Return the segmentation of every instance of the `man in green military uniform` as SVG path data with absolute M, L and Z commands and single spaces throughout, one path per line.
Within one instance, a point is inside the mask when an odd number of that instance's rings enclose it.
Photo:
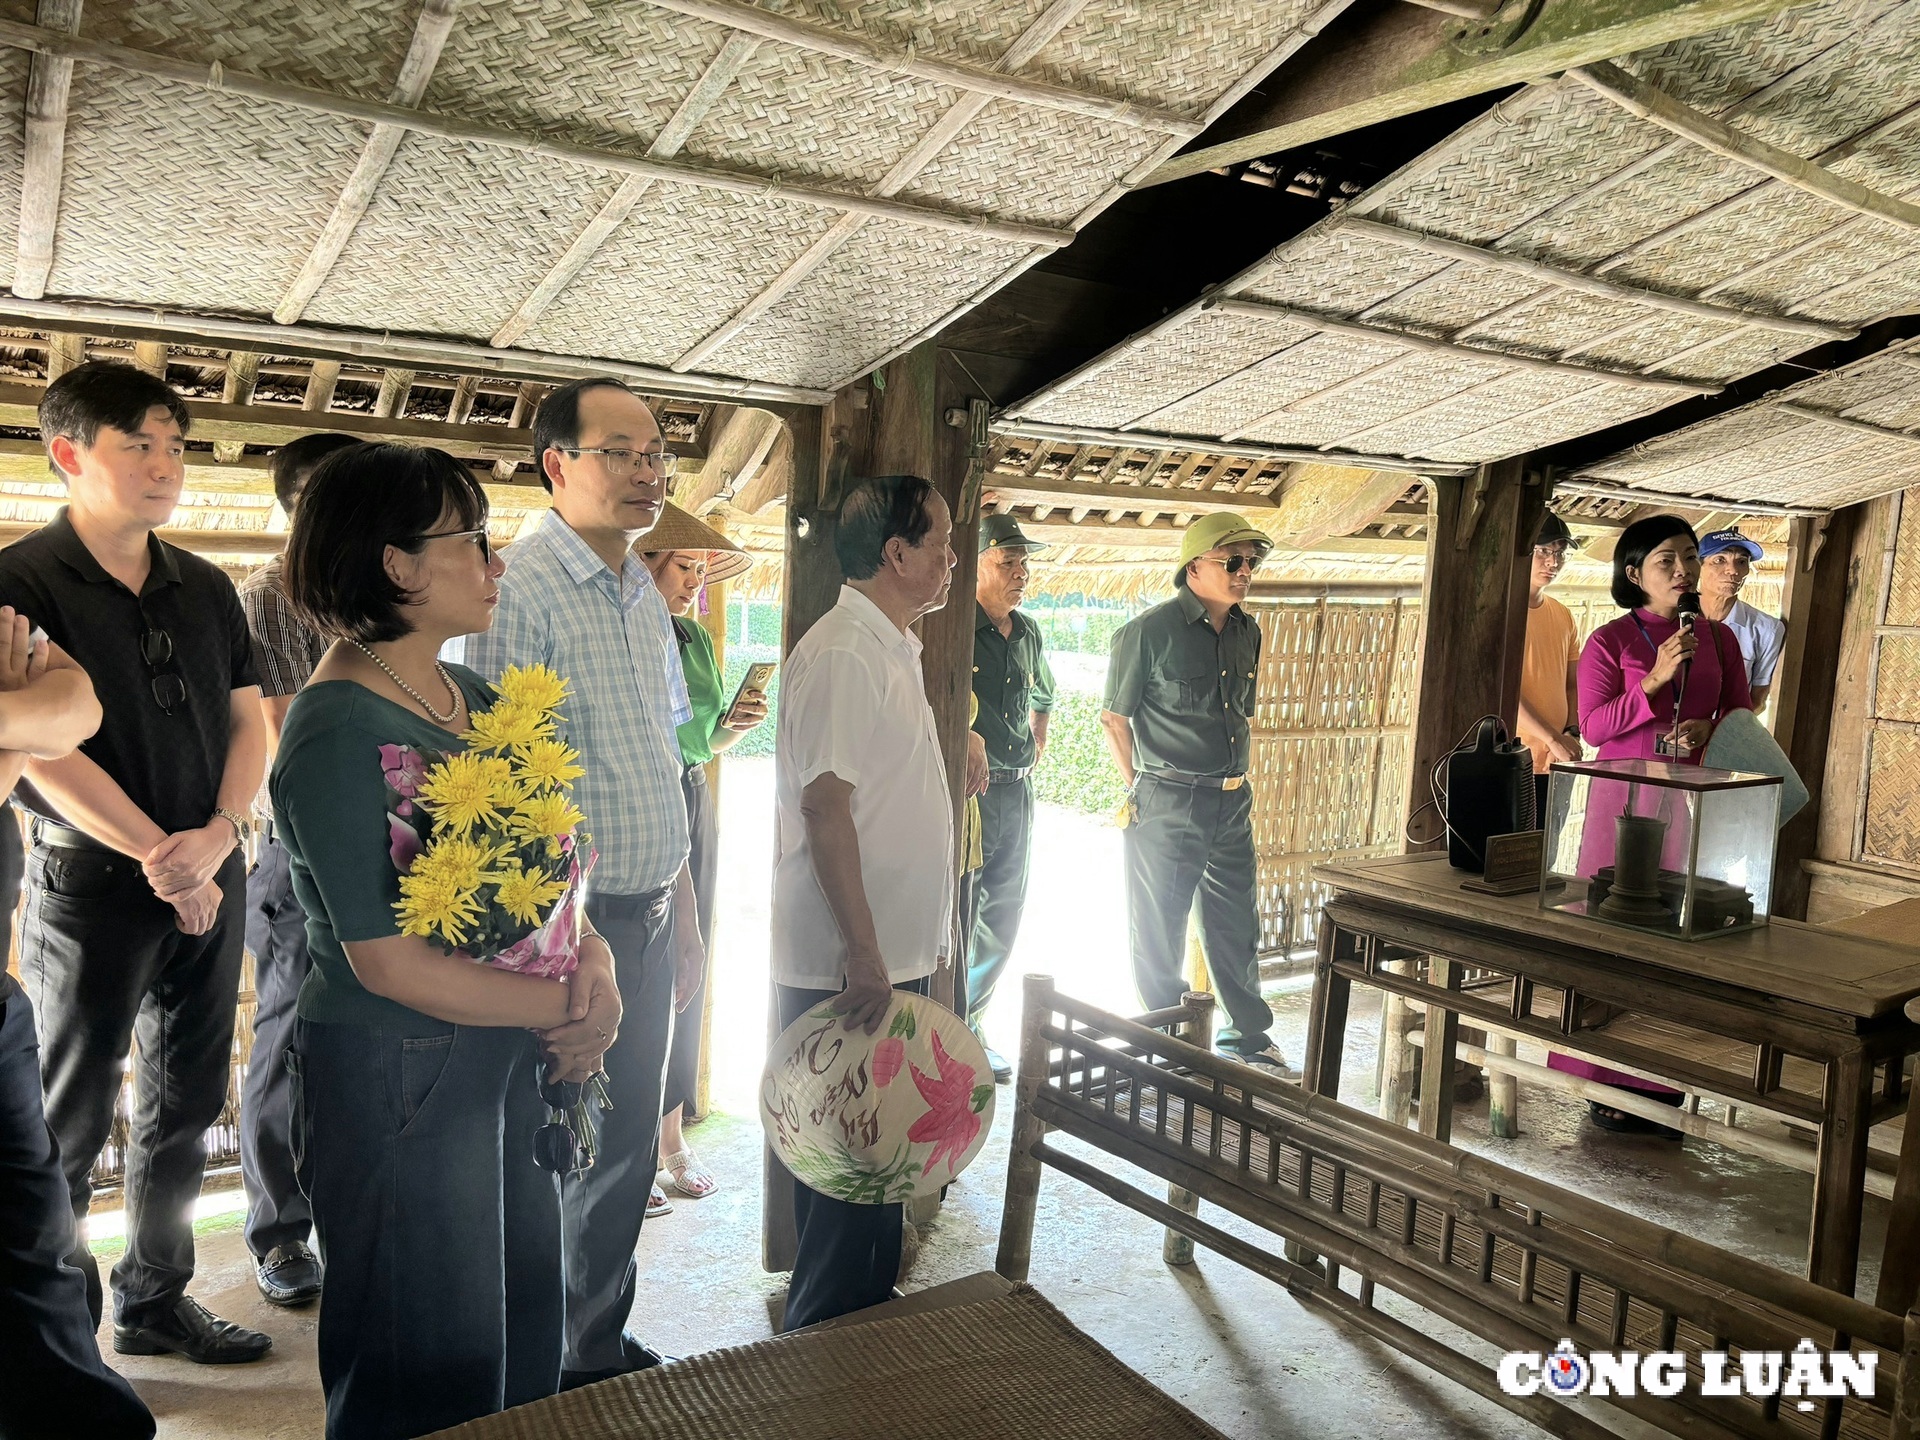
M 1178 594 L 1120 628 L 1114 639 L 1102 718 L 1106 738 L 1128 790 L 1124 839 L 1131 942 L 1136 984 L 1150 1010 L 1178 1005 L 1182 992 L 1187 922 L 1198 894 L 1201 941 L 1212 981 L 1229 1020 L 1214 1042 L 1221 1053 L 1293 1080 L 1299 1077 L 1269 1037 L 1272 1014 L 1258 987 L 1256 871 L 1247 776 L 1261 633 L 1242 606 L 1255 570 L 1272 542 L 1237 514 L 1221 513 L 1199 519 L 1185 531 L 1174 582 Z
M 1038 625 L 1018 609 L 1028 581 L 1028 556 L 1044 547 L 1025 536 L 1012 515 L 996 514 L 982 519 L 976 588 L 976 621 L 972 686 L 979 707 L 973 728 L 985 740 L 989 788 L 979 797 L 983 862 L 975 881 L 966 973 L 968 1019 L 976 1031 L 1012 951 L 1026 899 L 1034 809 L 1031 773 L 1045 748 L 1054 684 Z M 989 1046 L 987 1053 L 997 1081 L 1011 1079 L 1011 1066 Z

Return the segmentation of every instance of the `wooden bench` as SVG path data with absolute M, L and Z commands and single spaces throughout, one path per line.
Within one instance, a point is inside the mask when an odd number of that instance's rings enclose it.
M 1587 1440 L 1616 1434 L 1594 1417 L 1623 1412 L 1668 1433 L 1693 1437 L 1854 1436 L 1909 1440 L 1920 1421 L 1920 1315 L 1893 1314 L 1474 1156 L 1218 1056 L 1201 1044 L 1211 1025 L 1212 996 L 1188 995 L 1181 1008 L 1128 1020 L 1058 994 L 1049 977 L 1028 976 L 1015 1123 L 997 1270 L 1017 1282 L 1029 1273 L 1041 1172 L 1048 1166 L 1165 1225 L 1171 1233 L 1282 1283 L 1296 1299 L 1388 1344 L 1553 1434 Z M 1509 1396 L 1499 1384 L 1491 1352 L 1551 1353 L 1564 1338 L 1589 1351 L 1679 1351 L 1688 1355 L 1688 1383 L 1675 1398 L 1618 1394 L 1577 1407 L 1543 1395 Z M 1801 1342 L 1877 1359 L 1875 1395 L 1822 1397 L 1809 1415 L 1792 1400 L 1702 1395 L 1700 1352 L 1791 1351 Z M 1203 1200 L 1286 1242 L 1278 1253 L 1199 1217 Z M 1170 1184 L 1165 1201 L 1110 1171 L 1100 1157 L 1121 1159 Z M 1100 1152 L 1091 1160 L 1049 1137 L 1055 1130 Z M 1409 1322 L 1406 1304 L 1379 1305 L 1387 1291 L 1425 1313 Z

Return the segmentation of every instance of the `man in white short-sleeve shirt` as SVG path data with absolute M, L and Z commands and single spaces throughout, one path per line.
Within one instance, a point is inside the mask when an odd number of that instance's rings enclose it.
M 862 482 L 844 501 L 834 542 L 845 580 L 837 605 L 793 648 L 783 675 L 777 732 L 776 795 L 779 841 L 772 910 L 772 964 L 782 1029 L 821 1003 L 837 1000 L 849 1028 L 876 1029 L 897 987 L 925 992 L 926 979 L 949 954 L 954 887 L 952 801 L 911 622 L 945 604 L 954 565 L 949 507 L 923 479 L 895 475 Z M 782 1326 L 789 1331 L 889 1299 L 900 1259 L 902 1206 L 850 1204 L 793 1182 L 798 1245 Z
M 1746 662 L 1754 712 L 1760 712 L 1765 705 L 1785 643 L 1785 622 L 1737 598 L 1749 576 L 1751 565 L 1763 557 L 1763 547 L 1734 528 L 1711 533 L 1700 540 L 1701 576 L 1699 584 L 1703 613 L 1711 620 L 1724 625 L 1735 634 Z

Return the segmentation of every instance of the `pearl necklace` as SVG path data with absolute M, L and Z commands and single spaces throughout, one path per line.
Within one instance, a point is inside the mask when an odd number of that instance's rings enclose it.
M 435 669 L 446 688 L 453 705 L 443 714 L 434 709 L 421 694 L 410 685 L 383 659 L 368 646 L 358 641 L 349 641 L 377 666 L 435 722 L 442 725 L 450 723 L 459 712 L 462 701 L 461 692 L 444 666 L 436 660 Z

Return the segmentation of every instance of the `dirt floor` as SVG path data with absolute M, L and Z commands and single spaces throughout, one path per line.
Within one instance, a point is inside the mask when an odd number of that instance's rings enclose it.
M 1233 1437 L 1509 1437 L 1517 1428 L 1510 1416 L 1395 1352 L 1305 1310 L 1282 1289 L 1207 1251 L 1189 1268 L 1166 1267 L 1156 1226 L 1055 1173 L 1043 1182 L 1031 1280 L 1074 1321 L 1139 1372 Z M 767 1337 L 784 1278 L 760 1269 L 760 1133 L 751 1107 L 764 1040 L 770 761 L 745 760 L 730 768 L 721 799 L 726 845 L 715 1028 L 714 1114 L 688 1135 L 724 1183 L 721 1193 L 648 1225 L 640 1245 L 642 1280 L 632 1327 L 664 1352 L 678 1355 Z M 1716 1146 L 1604 1135 L 1585 1120 L 1585 1106 L 1522 1084 L 1520 1139 L 1494 1142 L 1487 1133 L 1485 1100 L 1456 1112 L 1455 1143 L 1712 1242 L 1796 1272 L 1803 1268 L 1811 1178 Z M 205 1370 L 172 1358 L 125 1360 L 123 1367 L 160 1418 L 165 1440 L 317 1437 L 322 1433 L 313 1312 L 279 1312 L 258 1300 L 235 1217 L 205 1221 L 195 1293 L 219 1313 L 273 1334 L 276 1350 L 257 1366 Z M 1043 806 L 1037 835 L 1033 904 L 1014 964 L 1053 974 L 1064 990 L 1124 1011 L 1136 1005 L 1127 971 L 1117 831 L 1079 815 Z M 930 1225 L 909 1289 L 992 1268 L 1006 1168 L 1010 1091 L 1003 1086 L 990 1143 Z M 1355 1104 L 1371 1101 L 1378 1013 L 1367 992 L 1355 992 L 1342 1094 Z M 1295 978 L 1274 987 L 1275 1036 L 1296 1061 L 1305 1036 L 1309 983 Z M 1868 1199 L 1860 1290 L 1870 1296 L 1884 1234 L 1885 1204 Z M 1012 1050 L 1019 1005 L 1017 976 L 1004 986 L 989 1020 L 994 1039 Z

